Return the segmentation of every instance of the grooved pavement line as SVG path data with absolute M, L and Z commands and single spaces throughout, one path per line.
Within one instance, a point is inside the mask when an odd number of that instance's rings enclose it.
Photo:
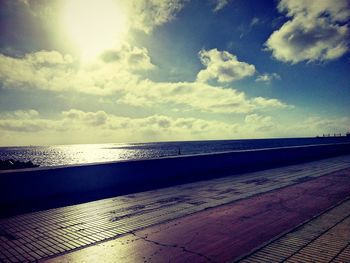
M 340 262 L 345 263 L 350 261 L 349 245 L 350 241 L 350 200 L 346 201 L 307 223 L 293 230 L 269 244 L 261 248 L 238 262 L 243 263 L 283 262 L 289 263 L 296 262 L 301 262 L 305 263 L 310 262 Z

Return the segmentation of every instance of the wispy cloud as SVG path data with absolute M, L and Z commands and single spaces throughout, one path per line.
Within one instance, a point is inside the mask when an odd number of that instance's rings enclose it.
M 270 84 L 273 80 L 279 80 L 281 79 L 280 75 L 279 75 L 276 73 L 264 73 L 259 75 L 258 75 L 256 79 L 256 82 L 262 82 L 266 84 Z
M 253 17 L 250 22 L 249 24 L 243 24 L 238 27 L 238 29 L 241 33 L 240 36 L 240 38 L 242 38 L 249 34 L 253 29 L 255 27 L 262 23 L 261 19 L 258 17 Z
M 216 12 L 222 9 L 228 4 L 230 0 L 214 0 L 215 2 L 215 6 L 213 10 L 215 12 Z
M 260 22 L 260 19 L 257 17 L 255 17 L 251 20 L 250 27 L 254 27 L 256 25 Z
M 326 134 L 343 133 L 350 130 L 350 118 L 346 117 L 338 118 L 323 118 L 319 116 L 312 116 L 303 121 L 300 125 L 301 126 L 305 129 L 309 129 L 316 130 L 318 135 Z
M 161 25 L 175 18 L 176 14 L 182 9 L 189 0 L 140 0 L 126 0 L 122 2 L 127 8 L 128 16 L 132 27 L 143 31 L 149 33 L 157 26 Z

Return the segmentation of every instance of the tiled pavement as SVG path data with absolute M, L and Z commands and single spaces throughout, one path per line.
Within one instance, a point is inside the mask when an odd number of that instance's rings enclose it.
M 170 262 L 180 263 L 185 262 L 229 262 L 237 259 L 286 232 L 307 221 L 349 198 L 350 194 L 350 169 L 344 169 L 321 177 L 284 188 L 257 195 L 235 202 L 216 207 L 139 230 L 130 233 L 118 238 L 49 259 L 47 263 L 60 263 L 77 262 L 81 263 L 96 262 L 120 263 L 147 262 L 157 263 Z M 271 254 L 269 258 L 265 257 L 259 262 L 280 262 Z M 302 262 L 313 262 L 304 257 Z M 342 247 L 338 247 L 339 252 Z
M 238 262 L 243 263 L 285 262 L 290 263 L 320 262 L 346 263 L 350 262 L 350 200 L 348 200 L 307 223 L 295 229 L 260 249 Z
M 113 198 L 72 206 L 16 216 L 0 220 L 0 262 L 21 262 L 37 260 L 84 247 L 150 226 L 164 222 L 210 208 L 229 203 L 244 198 L 308 180 L 342 169 L 350 167 L 350 156 L 343 156 L 330 159 L 252 173 L 221 178 L 177 186 Z M 343 249 L 346 255 L 347 249 Z

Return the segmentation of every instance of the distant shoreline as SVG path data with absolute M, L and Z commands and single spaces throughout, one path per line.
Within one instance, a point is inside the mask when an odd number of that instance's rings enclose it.
M 318 144 L 350 142 L 350 138 L 346 137 L 306 137 L 308 138 L 260 139 L 197 141 L 158 142 L 153 143 L 93 144 L 63 145 L 53 146 L 37 146 L 15 147 L 0 147 L 0 160 L 7 160 L 11 159 L 17 161 L 26 162 L 31 161 L 32 163 L 41 167 L 52 167 L 57 166 L 86 164 L 100 162 L 111 162 L 125 160 L 152 159 L 170 156 L 198 154 L 257 149 L 298 146 Z

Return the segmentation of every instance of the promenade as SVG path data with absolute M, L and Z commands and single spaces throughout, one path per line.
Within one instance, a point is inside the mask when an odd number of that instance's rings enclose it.
M 350 155 L 337 157 L 250 173 L 236 175 L 110 198 L 82 204 L 31 213 L 0 219 L 0 262 L 28 262 L 32 261 L 57 262 L 254 262 L 350 262 Z

